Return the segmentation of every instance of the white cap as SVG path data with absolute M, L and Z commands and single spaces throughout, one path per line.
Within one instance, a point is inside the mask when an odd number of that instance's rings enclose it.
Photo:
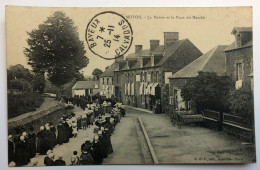
M 48 130 L 49 132 L 50 128 L 49 125 L 48 127 L 47 125 L 46 130 Z
M 8 139 L 11 139 L 12 137 L 12 135 L 10 135 L 9 134 Z
M 99 138 L 98 134 L 97 136 L 96 134 L 94 137 L 95 140 L 98 140 Z
M 102 131 L 100 129 L 98 132 L 98 135 L 102 135 Z
M 23 132 L 22 135 L 23 136 L 25 137 L 27 134 L 26 132 Z
M 52 150 L 49 149 L 47 152 L 47 156 L 49 153 L 52 153 Z
M 10 162 L 8 166 L 11 167 L 15 167 L 16 165 L 17 164 L 13 161 L 11 162 Z
M 40 129 L 41 131 L 44 130 L 44 126 L 41 126 Z
M 104 127 L 101 127 L 101 130 L 104 131 Z
M 33 165 L 37 165 L 38 164 L 38 160 L 36 158 L 32 158 L 31 161 L 31 162 Z
M 24 136 L 20 136 L 20 140 L 24 141 L 23 140 L 25 139 Z
M 54 152 L 53 154 L 52 152 L 48 154 L 49 159 L 50 158 L 54 158 Z

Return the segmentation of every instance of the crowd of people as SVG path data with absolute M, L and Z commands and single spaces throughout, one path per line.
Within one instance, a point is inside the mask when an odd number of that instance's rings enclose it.
M 44 126 L 41 126 L 39 132 L 36 134 L 32 125 L 28 128 L 21 127 L 16 129 L 16 134 L 10 135 L 8 137 L 8 156 L 9 166 L 23 166 L 31 163 L 33 167 L 39 163 L 35 158 L 36 154 L 47 155 L 44 159 L 44 164 L 47 166 L 56 166 L 67 165 L 63 158 L 62 154 L 56 155 L 57 159 L 55 160 L 55 155 L 53 148 L 57 145 L 61 145 L 69 142 L 70 138 L 75 138 L 80 130 L 85 130 L 93 126 L 93 136 L 87 136 L 87 138 L 81 146 L 81 154 L 78 155 L 77 150 L 72 153 L 70 165 L 97 165 L 102 164 L 104 158 L 113 152 L 113 149 L 110 137 L 114 133 L 115 127 L 120 121 L 121 117 L 125 115 L 125 111 L 122 107 L 121 103 L 112 104 L 111 102 L 103 101 L 104 102 L 87 103 L 85 107 L 82 108 L 82 114 L 77 115 L 73 112 L 63 116 L 58 120 L 58 124 L 55 128 L 53 122 L 46 123 Z

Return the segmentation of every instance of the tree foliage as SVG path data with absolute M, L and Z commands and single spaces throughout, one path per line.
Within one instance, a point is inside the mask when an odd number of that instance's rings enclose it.
M 33 74 L 28 70 L 30 69 L 25 68 L 23 65 L 19 64 L 18 64 L 14 66 L 10 66 L 7 70 L 7 80 L 9 81 L 15 79 L 23 79 L 29 82 L 32 81 L 33 77 Z
M 251 90 L 245 87 L 239 88 L 241 89 L 231 91 L 229 99 L 229 105 L 231 113 L 234 115 L 246 118 L 246 117 L 250 117 L 254 115 L 254 105 L 253 94 Z
M 30 36 L 27 40 L 29 48 L 25 48 L 24 52 L 28 59 L 28 64 L 32 66 L 33 71 L 39 74 L 47 73 L 48 78 L 52 83 L 58 87 L 70 81 L 74 78 L 80 75 L 79 70 L 87 66 L 88 62 L 88 58 L 85 56 L 86 52 L 84 48 L 84 42 L 79 40 L 79 35 L 75 26 L 73 20 L 66 16 L 63 12 L 58 11 L 46 19 L 44 23 L 39 25 L 38 29 L 36 29 L 26 33 Z
M 97 68 L 95 68 L 92 73 L 92 75 L 93 75 L 95 80 L 99 80 L 100 75 L 104 72 L 103 71 Z
M 35 92 L 37 91 L 39 93 L 43 93 L 45 88 L 45 78 L 43 74 L 35 74 L 33 77 L 33 81 L 31 83 L 33 87 L 33 91 Z
M 190 100 L 195 101 L 198 110 L 209 109 L 213 109 L 219 111 L 224 111 L 228 110 L 228 101 L 227 103 L 228 95 L 229 93 L 234 86 L 234 84 L 231 77 L 229 76 L 219 76 L 218 77 L 216 73 L 208 72 L 199 72 L 197 77 L 188 80 L 184 86 L 182 93 L 184 100 L 188 101 Z

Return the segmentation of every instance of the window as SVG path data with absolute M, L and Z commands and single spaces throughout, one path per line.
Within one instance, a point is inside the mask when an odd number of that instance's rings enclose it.
M 143 73 L 141 73 L 140 76 L 140 82 L 143 82 Z
M 107 78 L 107 86 L 109 83 L 109 78 Z
M 191 110 L 191 101 L 188 101 L 187 105 L 187 109 L 190 110 Z
M 111 78 L 112 86 L 113 84 L 113 78 Z
M 237 63 L 236 66 L 236 75 L 237 77 L 236 76 L 237 80 L 242 80 L 242 63 Z
M 156 81 L 158 84 L 159 80 L 159 71 L 157 71 L 156 74 Z
M 151 72 L 151 82 L 153 82 L 154 78 L 154 74 L 155 73 Z
M 104 78 L 102 78 L 102 84 L 104 84 Z
M 144 75 L 144 82 L 147 82 L 147 72 L 145 72 Z
M 173 96 L 170 96 L 169 99 L 169 104 L 172 105 L 174 104 L 173 100 Z
M 93 94 L 93 89 L 89 89 L 90 94 Z

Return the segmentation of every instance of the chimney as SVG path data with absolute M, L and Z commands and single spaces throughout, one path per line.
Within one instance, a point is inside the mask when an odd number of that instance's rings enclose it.
M 115 62 L 119 62 L 124 60 L 124 56 L 119 56 L 121 57 L 116 57 L 115 60 Z
M 164 46 L 166 47 L 171 43 L 175 42 L 179 40 L 179 32 L 164 32 Z
M 135 54 L 136 54 L 142 50 L 142 45 L 135 45 Z
M 150 52 L 154 51 L 159 45 L 160 41 L 158 40 L 150 40 Z

